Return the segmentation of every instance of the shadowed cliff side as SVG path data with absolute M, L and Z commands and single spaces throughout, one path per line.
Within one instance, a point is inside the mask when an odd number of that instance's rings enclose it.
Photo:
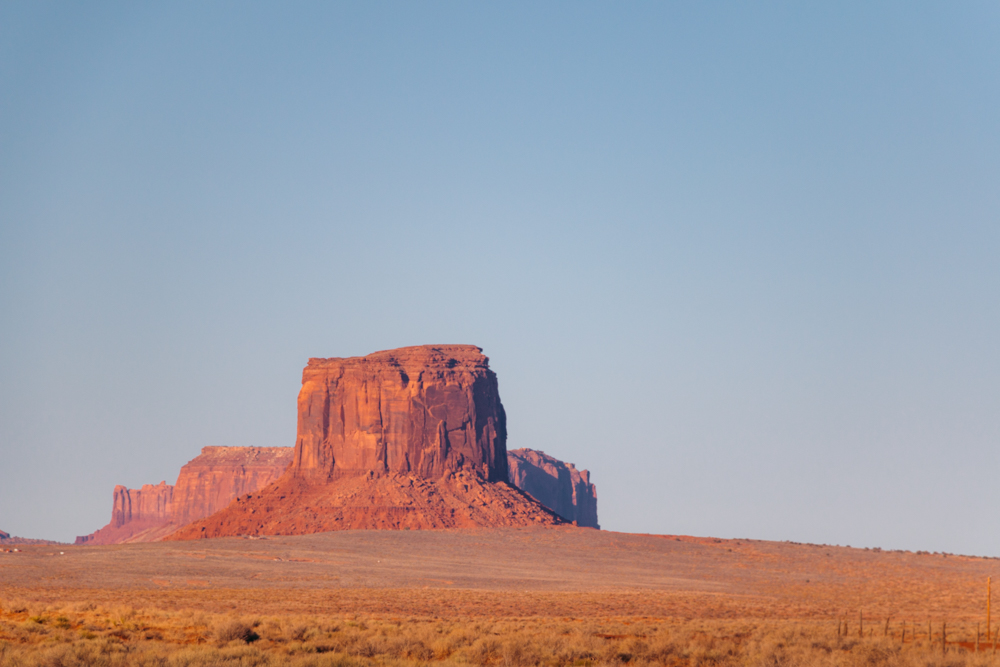
M 508 462 L 510 482 L 530 495 L 565 519 L 583 527 L 599 528 L 597 512 L 597 496 L 596 487 L 590 481 L 588 470 L 578 471 L 572 463 L 563 462 L 540 451 L 528 449 L 508 450 Z

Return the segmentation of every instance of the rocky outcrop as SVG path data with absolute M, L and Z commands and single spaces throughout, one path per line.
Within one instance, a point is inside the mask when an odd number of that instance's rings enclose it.
M 170 508 L 174 487 L 163 481 L 156 485 L 144 485 L 139 489 L 132 489 L 119 485 L 114 488 L 112 518 L 108 525 L 89 535 L 76 538 L 76 544 L 113 544 L 130 541 L 148 541 L 162 535 L 158 532 L 170 523 Z
M 506 416 L 498 396 L 496 375 L 488 367 L 488 360 L 476 346 L 413 346 L 354 358 L 310 359 L 303 373 L 303 383 L 298 400 L 298 433 L 294 460 L 288 472 L 295 477 L 319 481 L 370 472 L 408 474 L 431 480 L 464 469 L 479 472 L 489 481 L 507 481 Z
M 583 527 L 599 528 L 597 513 L 597 500 L 596 487 L 590 482 L 588 470 L 578 471 L 572 463 L 565 463 L 540 451 L 528 449 L 516 449 L 507 452 L 510 482 L 539 501 L 565 519 Z
M 3 532 L 5 531 L 0 530 L 0 540 L 7 539 L 11 538 L 10 537 L 9 533 Z
M 412 346 L 354 358 L 311 359 L 303 372 L 303 383 L 298 400 L 298 432 L 292 465 L 273 485 L 238 499 L 221 512 L 183 528 L 168 539 L 184 539 L 250 534 L 297 534 L 349 528 L 431 528 L 557 524 L 563 519 L 508 483 L 505 415 L 498 393 L 497 380 L 480 348 L 468 345 Z
M 210 515 L 225 507 L 237 496 L 253 492 L 278 478 L 291 461 L 293 451 L 291 447 L 273 448 L 243 447 L 204 447 L 200 455 L 182 467 L 175 485 L 169 485 L 164 481 L 156 485 L 145 485 L 138 490 L 116 485 L 114 490 L 112 518 L 108 525 L 89 535 L 78 537 L 75 544 L 114 544 L 126 542 L 145 542 L 157 540 L 194 521 Z
M 179 527 L 215 513 L 229 505 L 236 497 L 257 491 L 274 481 L 288 468 L 294 452 L 291 447 L 207 447 L 202 449 L 202 454 L 182 467 L 175 486 L 174 497 L 171 507 L 171 522 Z

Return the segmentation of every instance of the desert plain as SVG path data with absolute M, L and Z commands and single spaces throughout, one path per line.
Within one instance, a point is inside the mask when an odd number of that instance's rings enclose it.
M 102 546 L 26 545 L 0 555 L 0 665 L 445 665 L 593 665 L 994 664 L 997 627 L 986 632 L 986 579 L 1000 572 L 1000 559 L 751 540 L 620 533 L 565 526 L 436 530 L 354 530 L 285 537 L 211 539 Z

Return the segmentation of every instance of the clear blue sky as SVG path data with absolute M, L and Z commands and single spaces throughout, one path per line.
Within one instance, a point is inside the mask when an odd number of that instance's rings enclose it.
M 537 448 L 591 470 L 599 491 L 600 523 L 611 530 L 758 538 L 1000 555 L 1000 267 L 1000 7 L 995 3 L 76 3 L 0 3 L 0 529 L 23 536 L 70 540 L 109 521 L 113 486 L 174 481 L 180 466 L 208 445 L 293 446 L 300 371 L 310 356 L 349 356 L 418 343 L 474 343 L 490 355 L 509 420 L 509 447 Z

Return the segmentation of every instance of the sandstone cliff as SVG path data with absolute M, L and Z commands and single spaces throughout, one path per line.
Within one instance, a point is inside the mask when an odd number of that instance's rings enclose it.
M 589 470 L 578 471 L 572 463 L 565 463 L 540 451 L 528 449 L 508 450 L 508 462 L 510 482 L 533 497 L 565 519 L 583 527 L 599 528 L 597 513 L 597 500 L 596 487 L 589 481 Z
M 118 486 L 114 489 L 112 519 L 108 525 L 89 535 L 78 537 L 75 544 L 114 544 L 126 542 L 144 542 L 157 540 L 194 521 L 212 514 L 225 507 L 237 496 L 253 492 L 278 478 L 290 463 L 293 452 L 292 448 L 221 447 L 204 447 L 200 455 L 181 468 L 176 484 L 145 485 L 139 490 Z
M 508 483 L 506 447 L 506 419 L 498 393 L 496 377 L 479 347 L 464 345 L 405 347 L 355 358 L 311 359 L 303 372 L 303 383 L 298 400 L 298 431 L 293 462 L 277 482 L 249 496 L 240 497 L 221 512 L 183 528 L 168 539 L 187 539 L 247 534 L 298 534 L 350 528 L 431 528 L 552 524 L 563 522 L 556 514 Z
M 171 521 L 179 527 L 215 513 L 227 506 L 238 496 L 255 491 L 266 486 L 275 480 L 288 468 L 294 454 L 292 447 L 205 447 L 200 455 L 182 467 L 175 486 L 174 499 L 171 508 Z
M 294 461 L 288 472 L 294 476 L 318 481 L 367 473 L 413 474 L 422 478 L 437 478 L 464 468 L 482 473 L 488 481 L 507 480 L 505 414 L 498 395 L 496 376 L 488 367 L 488 360 L 477 347 L 453 345 L 400 348 L 357 358 L 310 359 L 303 373 L 303 385 L 298 398 L 298 432 Z
M 156 485 L 144 485 L 139 489 L 132 489 L 119 485 L 114 488 L 112 518 L 108 525 L 89 535 L 77 537 L 75 544 L 114 544 L 129 541 L 148 541 L 162 535 L 159 530 L 170 524 L 170 513 L 169 508 L 175 488 L 163 481 Z

